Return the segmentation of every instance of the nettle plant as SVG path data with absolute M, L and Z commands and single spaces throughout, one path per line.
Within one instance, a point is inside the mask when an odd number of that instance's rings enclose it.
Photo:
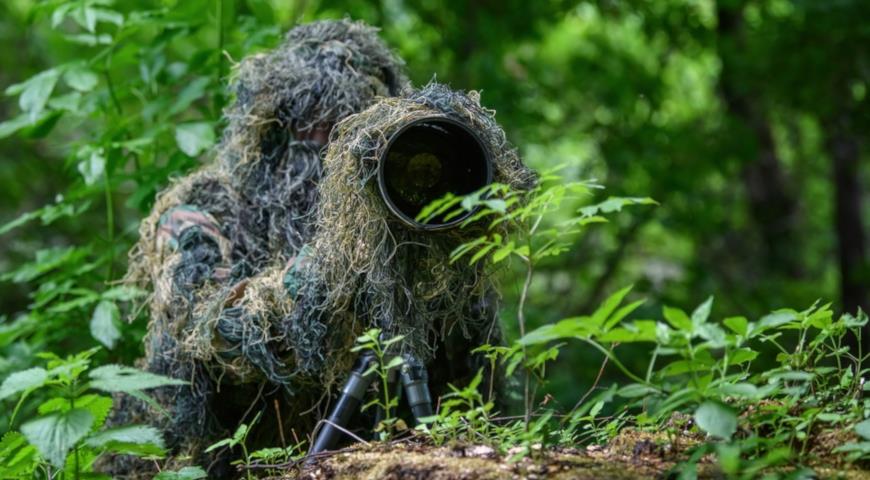
M 509 186 L 495 183 L 467 196 L 448 195 L 434 202 L 421 211 L 416 220 L 424 222 L 443 215 L 445 221 L 467 212 L 477 211 L 462 223 L 461 228 L 480 221 L 489 221 L 486 233 L 456 248 L 451 254 L 451 262 L 466 261 L 473 263 L 488 257 L 494 266 L 513 258 L 520 262 L 524 270 L 521 292 L 517 307 L 517 327 L 521 337 L 526 338 L 526 308 L 534 275 L 541 262 L 569 251 L 581 233 L 590 225 L 608 221 L 605 215 L 621 211 L 625 206 L 657 204 L 653 199 L 640 197 L 611 197 L 600 203 L 589 205 L 588 200 L 592 192 L 602 187 L 593 182 L 565 182 L 556 173 L 562 167 L 557 167 L 541 174 L 537 187 L 524 191 L 512 190 Z M 516 342 L 510 346 L 497 346 L 485 345 L 478 350 L 488 358 L 491 364 L 491 374 L 495 375 L 497 362 L 506 363 L 506 373 L 510 376 L 520 369 L 523 379 L 523 399 L 524 415 L 521 424 L 525 432 L 543 430 L 540 418 L 532 421 L 536 386 L 545 379 L 547 362 L 556 359 L 559 346 L 529 352 L 525 342 Z M 486 417 L 491 409 L 492 391 L 485 402 L 481 397 L 473 409 L 477 417 Z M 455 389 L 452 396 L 469 400 L 467 389 L 461 390 Z M 509 236 L 500 234 L 504 225 L 514 233 Z M 458 416 L 454 408 L 449 410 L 447 418 Z M 619 313 L 624 316 L 631 312 L 628 308 Z M 507 432 L 499 431 L 503 437 Z
M 522 371 L 524 416 L 519 422 L 492 417 L 492 403 L 473 388 L 455 389 L 431 425 L 421 428 L 437 443 L 453 440 L 487 441 L 506 450 L 519 446 L 523 455 L 536 446 L 551 444 L 606 443 L 628 429 L 659 433 L 676 453 L 677 470 L 691 478 L 698 460 L 714 454 L 723 473 L 750 478 L 768 468 L 783 465 L 811 465 L 818 456 L 840 453 L 844 462 L 870 458 L 870 399 L 864 399 L 867 353 L 850 351 L 846 344 L 846 335 L 859 335 L 868 320 L 865 314 L 834 316 L 830 305 L 815 305 L 803 311 L 780 309 L 754 322 L 738 315 L 714 322 L 712 296 L 689 314 L 677 308 L 664 307 L 661 320 L 629 319 L 644 300 L 626 302 L 631 286 L 612 294 L 592 314 L 564 319 L 526 332 L 525 308 L 536 266 L 543 259 L 566 253 L 579 231 L 628 205 L 654 204 L 648 198 L 615 198 L 577 209 L 571 206 L 597 185 L 582 182 L 558 183 L 555 175 L 544 175 L 540 186 L 529 192 L 514 192 L 499 184 L 465 197 L 444 197 L 421 213 L 422 220 L 449 212 L 447 217 L 480 208 L 465 224 L 488 217 L 491 231 L 455 249 L 452 260 L 477 262 L 489 255 L 494 263 L 517 257 L 526 269 L 517 311 L 520 338 L 508 346 L 481 346 L 492 367 L 501 362 L 509 375 Z M 605 358 L 602 369 L 609 364 L 619 370 L 630 383 L 589 392 L 566 415 L 535 407 L 536 387 L 546 381 L 546 365 L 578 341 L 600 352 Z M 631 343 L 650 344 L 651 352 L 647 368 L 639 373 L 628 368 L 615 352 L 619 345 Z M 504 222 L 512 223 L 517 234 L 507 239 L 495 231 Z M 762 353 L 776 351 L 774 359 L 759 359 Z M 762 360 L 765 368 L 752 368 Z
M 845 342 L 847 334 L 859 335 L 868 318 L 862 311 L 856 316 L 847 314 L 835 319 L 829 305 L 815 305 L 803 311 L 780 309 L 754 322 L 742 317 L 728 317 L 719 322 L 711 321 L 712 297 L 688 314 L 677 308 L 663 307 L 663 320 L 624 320 L 626 311 L 633 310 L 638 302 L 620 307 L 629 290 L 625 288 L 605 301 L 605 315 L 571 318 L 538 328 L 518 341 L 530 348 L 543 348 L 551 342 L 577 339 L 598 349 L 633 382 L 620 387 L 612 386 L 569 415 L 568 428 L 587 427 L 604 404 L 622 398 L 622 409 L 633 413 L 622 417 L 623 424 L 655 432 L 669 432 L 677 419 L 684 431 L 698 431 L 700 439 L 685 449 L 688 461 L 680 467 L 686 472 L 694 471 L 694 462 L 708 453 L 715 453 L 723 473 L 750 478 L 767 468 L 779 465 L 811 465 L 821 456 L 840 451 L 845 462 L 870 458 L 870 399 L 861 398 L 868 389 L 864 379 L 868 373 L 866 353 L 850 351 Z M 620 344 L 638 342 L 654 345 L 646 372 L 633 373 L 620 363 L 613 350 Z M 773 367 L 761 369 L 752 367 L 766 345 L 777 351 Z
M 113 404 L 110 393 L 123 393 L 141 399 L 156 408 L 161 408 L 143 391 L 153 388 L 187 384 L 181 381 L 117 365 L 107 365 L 91 369 L 91 359 L 98 349 L 93 349 L 62 359 L 53 354 L 39 354 L 47 362 L 45 367 L 34 367 L 11 374 L 0 386 L 0 399 L 19 398 L 13 413 L 9 431 L 0 439 L 0 478 L 59 478 L 79 478 L 83 472 L 89 472 L 99 454 L 110 452 L 157 458 L 164 455 L 164 443 L 161 434 L 151 426 L 131 425 L 102 429 Z M 38 416 L 22 424 L 18 431 L 13 430 L 16 414 L 27 397 L 35 392 L 42 394 L 48 398 L 38 406 Z
M 378 395 L 364 405 L 361 410 L 365 411 L 371 408 L 377 408 L 379 420 L 375 430 L 381 440 L 385 440 L 393 434 L 407 429 L 407 425 L 399 417 L 395 416 L 395 410 L 398 406 L 399 398 L 391 392 L 390 385 L 391 377 L 397 369 L 404 364 L 404 360 L 401 356 L 390 354 L 391 346 L 400 342 L 404 339 L 404 335 L 398 335 L 388 338 L 383 338 L 381 329 L 375 328 L 368 330 L 356 339 L 356 344 L 350 351 L 355 352 L 368 352 L 372 354 L 375 360 L 367 370 L 363 372 L 363 376 L 374 375 L 378 383 Z

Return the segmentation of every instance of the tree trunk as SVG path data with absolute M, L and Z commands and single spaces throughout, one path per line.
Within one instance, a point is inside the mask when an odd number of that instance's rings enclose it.
M 769 270 L 798 278 L 802 273 L 796 230 L 798 214 L 798 203 L 789 188 L 788 181 L 777 153 L 771 129 L 764 112 L 763 96 L 754 90 L 741 79 L 750 77 L 749 72 L 740 72 L 740 64 L 746 52 L 743 30 L 742 11 L 742 2 L 720 1 L 717 7 L 718 24 L 717 29 L 719 54 L 722 64 L 719 85 L 719 94 L 734 126 L 729 133 L 738 137 L 745 136 L 747 143 L 755 147 L 747 151 L 742 170 L 742 176 L 749 202 L 750 215 L 759 230 L 764 258 L 763 263 Z
M 838 258 L 840 273 L 840 290 L 842 306 L 846 312 L 855 313 L 860 307 L 866 312 L 870 307 L 870 275 L 868 271 L 867 242 L 863 223 L 861 190 L 859 166 L 860 162 L 860 148 L 857 140 L 850 130 L 847 115 L 840 115 L 827 125 L 826 147 L 832 162 L 832 178 L 834 189 L 834 225 L 837 236 Z

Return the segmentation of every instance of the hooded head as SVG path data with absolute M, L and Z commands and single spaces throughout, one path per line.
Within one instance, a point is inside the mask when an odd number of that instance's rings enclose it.
M 319 152 L 325 144 L 334 125 L 349 115 L 362 111 L 378 97 L 398 95 L 410 85 L 403 71 L 403 63 L 380 39 L 375 28 L 348 19 L 310 22 L 292 29 L 283 43 L 271 52 L 246 58 L 240 65 L 233 83 L 236 99 L 226 112 L 228 123 L 219 150 L 219 166 L 229 174 L 235 188 L 251 202 L 247 209 L 254 237 L 268 238 L 268 244 L 254 250 L 294 254 L 309 237 L 311 230 L 309 215 L 316 202 L 316 183 L 320 173 Z M 261 255 L 253 251 L 245 254 L 248 258 Z

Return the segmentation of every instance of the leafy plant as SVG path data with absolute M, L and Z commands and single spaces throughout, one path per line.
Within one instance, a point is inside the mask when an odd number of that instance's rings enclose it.
M 208 447 L 204 452 L 207 453 L 223 447 L 226 448 L 233 448 L 238 446 L 242 449 L 243 459 L 233 462 L 235 464 L 250 465 L 253 457 L 249 454 L 246 444 L 246 441 L 251 429 L 257 422 L 262 414 L 259 411 L 250 424 L 240 424 L 232 436 L 218 441 Z M 253 477 L 249 470 L 246 475 L 249 479 Z
M 185 385 L 185 382 L 112 364 L 91 369 L 91 359 L 98 349 L 93 349 L 62 359 L 52 354 L 40 354 L 46 361 L 46 367 L 35 367 L 11 374 L 0 386 L 0 400 L 19 396 L 11 421 L 26 398 L 35 391 L 46 391 L 50 397 L 38 406 L 39 416 L 20 425 L 20 433 L 9 431 L 0 442 L 0 475 L 4 478 L 25 478 L 33 475 L 36 470 L 44 471 L 49 478 L 53 469 L 68 477 L 79 478 L 82 471 L 88 470 L 95 459 L 104 452 L 160 457 L 164 452 L 163 438 L 157 430 L 150 426 L 128 425 L 102 430 L 112 404 L 112 399 L 106 393 L 123 393 L 148 401 L 152 401 L 142 390 L 164 386 Z
M 403 340 L 404 336 L 398 335 L 386 339 L 382 339 L 382 333 L 380 329 L 374 328 L 367 331 L 356 339 L 356 344 L 351 350 L 355 352 L 369 352 L 374 355 L 375 360 L 369 368 L 364 372 L 363 376 L 375 375 L 379 381 L 379 395 L 365 404 L 362 408 L 366 410 L 375 406 L 381 414 L 379 424 L 374 428 L 383 441 L 397 431 L 406 430 L 406 426 L 402 420 L 394 416 L 394 410 L 398 405 L 398 397 L 391 392 L 391 378 L 395 378 L 393 374 L 395 370 L 404 364 L 404 359 L 399 355 L 392 354 L 389 350 L 391 346 Z
M 561 166 L 541 174 L 537 185 L 528 191 L 515 191 L 505 184 L 492 184 L 467 196 L 447 195 L 424 208 L 417 217 L 418 221 L 425 222 L 441 215 L 447 221 L 466 212 L 477 212 L 462 222 L 461 228 L 483 220 L 488 221 L 487 233 L 457 247 L 451 254 L 451 261 L 456 262 L 468 256 L 468 262 L 473 263 L 488 257 L 494 265 L 509 258 L 517 258 L 522 262 L 525 272 L 517 307 L 517 323 L 520 336 L 526 336 L 526 305 L 536 268 L 545 259 L 558 256 L 568 251 L 579 233 L 588 225 L 607 221 L 603 215 L 619 211 L 627 205 L 648 205 L 656 203 L 650 198 L 626 198 L 612 197 L 599 204 L 580 206 L 592 190 L 602 188 L 593 182 L 565 182 L 555 174 Z M 527 425 L 533 409 L 534 394 L 531 379 L 533 375 L 542 380 L 545 363 L 555 357 L 555 348 L 532 356 L 526 352 L 527 343 L 521 342 L 514 345 L 519 348 L 503 352 L 509 361 L 508 375 L 520 364 L 524 367 L 523 405 Z M 507 225 L 514 234 L 506 238 L 500 231 Z

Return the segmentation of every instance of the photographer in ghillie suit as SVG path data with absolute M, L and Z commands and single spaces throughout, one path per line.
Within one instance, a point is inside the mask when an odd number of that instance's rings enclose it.
M 375 186 L 379 159 L 391 137 L 410 121 L 438 117 L 466 125 L 490 155 L 492 180 L 520 190 L 534 185 L 535 175 L 523 165 L 490 112 L 481 106 L 476 92 L 465 94 L 435 83 L 414 91 L 403 74 L 401 62 L 379 41 L 373 28 L 349 21 L 326 21 L 296 27 L 276 51 L 243 60 L 235 81 L 236 102 L 226 112 L 228 123 L 214 162 L 174 183 L 158 197 L 151 215 L 141 222 L 139 243 L 132 252 L 127 281 L 152 291 L 144 367 L 153 372 L 191 381 L 191 386 L 158 389 L 154 396 L 168 416 L 130 397 L 118 397 L 112 423 L 149 423 L 163 430 L 171 456 L 164 468 L 190 464 L 206 466 L 211 478 L 233 476 L 230 451 L 204 452 L 208 446 L 260 415 L 247 439 L 248 449 L 292 444 L 310 435 L 354 363 L 353 340 L 368 328 L 380 327 L 386 336 L 404 336 L 393 352 L 411 358 L 428 372 L 428 384 L 434 398 L 471 380 L 486 360 L 470 352 L 483 343 L 499 344 L 498 299 L 486 261 L 473 264 L 449 262 L 451 249 L 481 233 L 482 224 L 435 233 L 412 230 L 388 212 Z M 121 456 L 109 459 L 105 470 L 118 476 L 148 476 L 143 462 Z M 357 418 L 352 427 L 373 427 L 369 418 Z
M 293 343 L 278 323 L 291 312 L 285 293 L 270 288 L 275 265 L 285 270 L 293 263 L 313 234 L 318 182 L 322 171 L 320 154 L 335 123 L 371 104 L 376 97 L 397 95 L 409 87 L 401 62 L 378 37 L 375 29 L 361 23 L 344 20 L 315 22 L 292 29 L 276 50 L 244 59 L 232 83 L 236 98 L 225 114 L 227 124 L 214 161 L 175 182 L 159 195 L 151 213 L 140 225 L 140 240 L 131 253 L 127 281 L 151 292 L 144 367 L 150 371 L 190 381 L 191 386 L 161 388 L 154 394 L 165 415 L 131 397 L 118 397 L 110 422 L 119 424 L 133 422 L 153 424 L 163 431 L 172 458 L 166 465 L 196 463 L 208 467 L 211 477 L 230 476 L 229 452 L 204 453 L 204 449 L 233 430 L 242 422 L 250 423 L 256 410 L 264 412 L 251 442 L 275 445 L 291 441 L 291 428 L 312 428 L 316 414 L 304 415 L 325 393 L 323 388 L 305 388 L 305 380 L 294 381 Z M 121 456 L 105 460 L 103 469 L 118 476 L 150 476 L 146 463 Z M 259 306 L 249 315 L 239 304 Z

